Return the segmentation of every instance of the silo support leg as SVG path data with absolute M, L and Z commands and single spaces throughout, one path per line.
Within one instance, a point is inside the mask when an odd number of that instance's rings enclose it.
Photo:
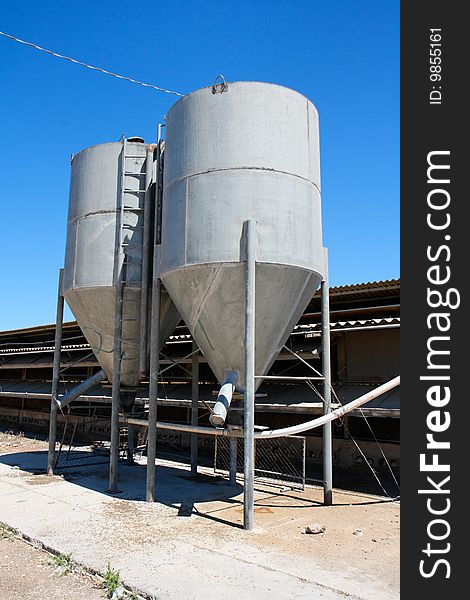
M 199 359 L 197 351 L 198 349 L 197 345 L 194 341 L 192 349 L 195 352 L 192 357 L 192 392 L 191 415 L 191 425 L 196 426 L 198 425 L 198 393 L 199 371 Z M 191 433 L 191 474 L 193 477 L 197 476 L 198 458 L 198 435 L 195 433 Z
M 117 474 L 118 466 L 119 444 L 119 420 L 120 398 L 120 373 L 115 374 L 113 370 L 111 418 L 110 425 L 111 429 L 110 440 L 110 454 L 109 477 L 109 485 L 108 483 L 109 492 L 117 492 Z
M 157 432 L 156 426 L 157 422 L 157 409 L 158 387 L 160 336 L 160 307 L 161 285 L 159 278 L 153 281 L 152 298 L 150 344 L 149 389 L 148 441 L 147 442 L 147 462 L 146 485 L 146 502 L 154 502 L 155 498 L 156 460 Z
M 323 373 L 324 378 L 323 391 L 324 402 L 323 409 L 323 414 L 328 414 L 331 410 L 331 376 L 330 333 L 329 304 L 329 288 L 327 276 L 326 275 L 321 284 L 322 341 L 322 351 Z M 331 421 L 323 426 L 323 469 L 324 491 L 324 505 L 332 505 L 333 501 L 332 462 L 332 425 Z
M 58 407 L 56 402 L 58 397 L 58 391 L 60 371 L 60 364 L 62 335 L 63 313 L 64 308 L 63 285 L 63 269 L 59 269 L 59 275 L 55 337 L 52 384 L 51 395 L 51 404 L 49 430 L 49 447 L 48 452 L 47 475 L 54 475 L 54 470 L 56 458 L 57 416 Z
M 245 383 L 244 406 L 244 530 L 254 530 L 254 408 L 255 386 L 255 295 L 256 223 L 253 219 L 245 222 L 247 275 L 246 284 L 245 342 Z
M 230 437 L 229 440 L 230 445 L 229 450 L 229 477 L 231 485 L 236 483 L 237 465 L 237 437 Z

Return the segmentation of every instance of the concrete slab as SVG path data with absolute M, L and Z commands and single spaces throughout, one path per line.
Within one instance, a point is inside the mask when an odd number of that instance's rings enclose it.
M 236 600 L 269 600 L 337 600 L 346 596 L 366 600 L 389 600 L 398 598 L 397 506 L 383 503 L 373 499 L 336 493 L 337 507 L 321 507 L 319 490 L 308 490 L 304 493 L 280 490 L 264 485 L 257 485 L 255 500 L 258 531 L 250 534 L 242 531 L 242 488 L 240 484 L 234 486 L 204 468 L 197 480 L 191 479 L 188 466 L 159 460 L 157 471 L 157 503 L 143 503 L 145 491 L 145 465 L 119 465 L 118 494 L 107 493 L 107 465 L 71 466 L 62 477 L 43 476 L 47 453 L 43 450 L 0 454 L 0 520 L 62 553 L 71 554 L 78 561 L 98 571 L 104 571 L 108 563 L 120 572 L 126 584 L 162 600 Z M 317 521 L 327 522 L 327 533 L 321 536 L 301 535 L 302 527 Z M 351 534 L 358 524 L 366 528 L 368 538 L 362 540 Z M 370 552 L 375 541 L 379 555 Z M 333 550 L 326 552 L 326 544 L 333 544 Z M 378 537 L 385 529 L 388 537 Z

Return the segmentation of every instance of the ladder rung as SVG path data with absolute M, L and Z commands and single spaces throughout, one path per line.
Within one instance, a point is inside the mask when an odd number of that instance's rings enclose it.
M 141 176 L 146 175 L 146 172 L 135 173 L 131 172 L 124 172 L 124 175 L 127 176 Z
M 137 158 L 146 159 L 146 156 L 144 155 L 125 155 L 124 158 L 129 159 L 133 159 Z
M 143 225 L 137 225 L 125 224 L 125 222 L 122 226 L 123 228 L 134 229 L 143 229 Z
M 144 193 L 146 192 L 145 188 L 144 190 L 141 189 L 137 190 L 127 189 L 123 189 L 124 193 Z
M 138 320 L 139 319 L 133 318 L 122 318 L 121 320 L 124 322 L 132 322 L 130 321 L 134 322 Z
M 141 212 L 145 209 L 141 208 L 127 206 L 124 206 L 123 210 L 134 211 Z

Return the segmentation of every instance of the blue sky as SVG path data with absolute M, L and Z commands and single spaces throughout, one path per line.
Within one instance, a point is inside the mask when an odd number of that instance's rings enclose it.
M 329 248 L 331 285 L 339 285 L 399 277 L 399 2 L 395 0 L 224 0 L 154 0 L 102 2 L 93 1 L 41 2 L 29 1 L 0 3 L 0 30 L 97 66 L 183 93 L 211 84 L 219 72 L 228 80 L 259 80 L 283 84 L 303 93 L 313 101 L 320 113 L 324 242 Z M 68 196 L 70 155 L 89 145 L 118 139 L 121 134 L 143 136 L 146 141 L 154 141 L 156 125 L 177 97 L 135 86 L 52 57 L 0 37 L 0 65 L 1 175 L 0 330 L 53 322 L 55 318 L 57 271 L 63 264 Z

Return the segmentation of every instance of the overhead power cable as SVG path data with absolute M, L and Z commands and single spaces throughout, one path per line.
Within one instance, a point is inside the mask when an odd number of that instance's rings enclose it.
M 0 35 L 11 40 L 21 44 L 26 45 L 40 51 L 48 54 L 52 56 L 66 60 L 83 67 L 109 75 L 118 79 L 124 80 L 138 85 L 181 97 L 185 95 L 178 92 L 169 90 L 155 85 L 139 81 L 135 79 L 114 73 L 99 67 L 93 66 L 86 63 L 64 55 L 49 50 L 35 44 L 15 37 L 0 30 Z

